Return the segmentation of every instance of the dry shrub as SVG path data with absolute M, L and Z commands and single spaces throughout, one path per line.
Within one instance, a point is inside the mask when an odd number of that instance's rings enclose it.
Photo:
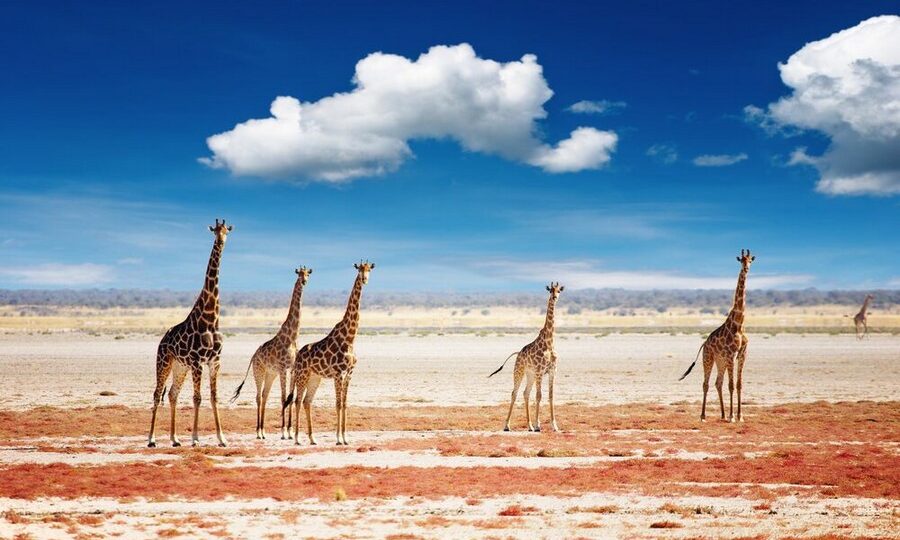
M 650 524 L 650 528 L 655 529 L 668 529 L 681 528 L 682 526 L 681 524 L 676 522 L 670 521 L 661 521 L 655 522 Z
M 437 527 L 447 527 L 452 525 L 452 521 L 442 516 L 432 515 L 427 518 L 423 520 L 418 521 L 417 524 L 422 527 L 428 527 L 432 528 Z
M 338 487 L 335 489 L 334 496 L 334 500 L 337 501 L 343 501 L 347 500 L 348 497 L 345 491 L 342 487 Z
M 475 498 L 470 497 L 465 500 L 465 503 L 470 506 L 476 506 L 482 504 L 483 501 L 481 499 Z
M 181 536 L 183 533 L 173 528 L 159 530 L 155 533 L 161 537 L 172 537 Z
M 577 525 L 578 528 L 601 528 L 602 526 L 603 525 L 595 521 L 587 521 L 589 522 L 584 522 Z
M 604 505 L 600 506 L 581 507 L 577 506 L 567 509 L 567 513 L 571 514 L 574 513 L 585 513 L 608 514 L 616 513 L 620 510 L 618 506 L 612 505 Z
M 29 520 L 23 516 L 19 514 L 13 510 L 7 510 L 2 514 L 5 520 L 12 524 L 22 524 L 29 523 Z
M 290 509 L 281 513 L 281 519 L 286 523 L 291 524 L 295 524 L 299 522 L 300 516 L 300 512 L 295 509 Z
M 771 511 L 773 506 L 769 503 L 765 502 L 764 503 L 760 503 L 755 505 L 752 507 L 754 510 L 761 511 Z
M 538 509 L 536 507 L 530 506 L 511 505 L 504 509 L 499 512 L 498 515 L 506 517 L 515 516 L 520 516 L 524 515 L 537 513 Z
M 469 523 L 474 527 L 484 529 L 501 529 L 521 527 L 524 524 L 522 518 L 507 518 L 503 519 L 495 518 L 494 519 L 482 520 L 476 520 Z

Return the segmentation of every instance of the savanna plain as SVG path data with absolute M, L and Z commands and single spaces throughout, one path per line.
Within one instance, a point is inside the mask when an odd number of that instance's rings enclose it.
M 748 318 L 749 354 L 744 373 L 745 423 L 721 422 L 715 388 L 710 389 L 709 421 L 699 423 L 702 367 L 677 382 L 707 335 L 724 317 L 676 309 L 619 314 L 595 310 L 557 315 L 556 348 L 560 357 L 555 393 L 559 433 L 550 432 L 546 386 L 541 409 L 543 433 L 527 433 L 521 391 L 514 409 L 511 433 L 501 431 L 510 396 L 513 361 L 493 379 L 486 377 L 510 354 L 532 339 L 543 321 L 540 311 L 488 305 L 474 310 L 406 308 L 364 310 L 356 348 L 359 361 L 349 389 L 348 446 L 335 447 L 333 385 L 323 382 L 315 401 L 313 419 L 319 446 L 280 439 L 277 382 L 269 400 L 266 441 L 254 438 L 255 390 L 252 380 L 233 404 L 227 400 L 243 377 L 253 350 L 272 335 L 284 316 L 284 309 L 233 309 L 221 320 L 225 341 L 218 387 L 228 447 L 216 447 L 207 380 L 204 376 L 199 448 L 168 446 L 168 400 L 164 400 L 157 432 L 159 448 L 146 448 L 157 342 L 165 328 L 182 319 L 187 309 L 58 309 L 36 316 L 5 306 L 0 313 L 0 538 L 192 537 L 591 538 L 781 538 L 896 537 L 900 523 L 900 311 L 896 307 L 871 313 L 869 337 L 857 341 L 844 305 L 757 310 Z M 305 307 L 300 344 L 319 339 L 340 316 L 342 309 Z M 183 441 L 190 440 L 192 417 L 189 384 L 181 392 L 176 423 Z

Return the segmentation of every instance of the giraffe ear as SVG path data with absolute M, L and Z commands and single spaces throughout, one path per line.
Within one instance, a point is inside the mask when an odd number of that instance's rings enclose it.
M 560 286 L 560 292 L 564 291 L 565 287 L 566 286 Z
M 308 270 L 308 274 L 311 274 L 313 271 L 313 269 L 309 268 Z
M 751 256 L 751 262 L 755 261 L 756 256 L 755 258 L 755 256 Z
M 545 287 L 547 291 L 551 291 L 551 287 L 549 285 Z
M 741 262 L 741 257 L 736 257 L 736 260 L 739 262 Z
M 232 225 L 228 225 L 230 226 L 227 226 L 227 231 L 230 232 L 233 230 L 233 226 Z
M 358 270 L 359 270 L 359 264 L 354 263 L 354 268 Z
M 371 263 L 370 268 L 370 269 L 374 269 L 375 267 L 375 263 Z
M 212 226 L 208 226 L 210 232 L 214 232 L 215 230 L 216 229 Z

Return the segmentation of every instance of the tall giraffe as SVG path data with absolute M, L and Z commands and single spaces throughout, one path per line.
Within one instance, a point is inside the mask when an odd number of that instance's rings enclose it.
M 299 409 L 301 398 L 305 412 L 307 424 L 307 433 L 310 444 L 317 444 L 312 432 L 311 417 L 311 404 L 322 378 L 334 378 L 337 424 L 336 431 L 337 445 L 347 445 L 346 432 L 346 413 L 348 388 L 357 359 L 353 351 L 354 342 L 359 326 L 359 307 L 362 288 L 368 281 L 370 271 L 375 268 L 375 264 L 367 261 L 354 265 L 358 273 L 351 291 L 344 317 L 325 338 L 317 342 L 305 345 L 297 353 L 292 373 L 291 392 L 282 405 L 284 409 L 288 409 L 293 399 L 296 412 L 294 428 L 294 437 L 296 444 L 300 444 L 299 431 Z
M 523 394 L 528 430 L 537 432 L 541 432 L 540 419 L 540 411 L 542 378 L 545 373 L 549 376 L 548 384 L 549 402 L 552 431 L 559 431 L 555 418 L 554 405 L 554 384 L 557 362 L 557 355 L 553 346 L 554 328 L 554 315 L 555 305 L 564 287 L 556 283 L 552 283 L 545 288 L 550 292 L 547 308 L 545 324 L 534 341 L 526 345 L 519 351 L 509 356 L 499 368 L 489 375 L 489 378 L 502 370 L 508 360 L 513 356 L 517 357 L 514 369 L 514 382 L 508 414 L 504 426 L 504 431 L 510 431 L 510 420 L 516 398 L 516 394 L 520 386 L 523 376 L 527 377 L 526 387 Z M 531 390 L 534 382 L 537 382 L 535 413 L 535 422 L 532 426 L 529 406 Z
M 854 317 L 854 323 L 855 325 L 857 338 L 861 339 L 866 336 L 868 331 L 867 326 L 867 317 L 869 302 L 875 298 L 872 294 L 867 294 L 861 309 Z
M 208 226 L 215 237 L 206 272 L 204 286 L 187 318 L 167 331 L 159 343 L 156 364 L 157 379 L 153 399 L 153 404 L 148 446 L 156 447 L 155 430 L 158 407 L 165 393 L 165 385 L 171 372 L 173 380 L 169 393 L 171 411 L 170 436 L 173 446 L 182 446 L 177 436 L 175 422 L 177 398 L 188 371 L 192 374 L 194 415 L 192 435 L 193 446 L 199 445 L 198 427 L 199 409 L 201 401 L 200 389 L 203 365 L 209 368 L 211 403 L 219 446 L 226 446 L 217 406 L 217 377 L 219 370 L 223 336 L 218 330 L 219 322 L 219 293 L 218 284 L 220 260 L 228 234 L 234 227 L 216 219 L 215 226 Z
M 717 368 L 717 378 L 715 383 L 720 403 L 721 419 L 725 420 L 724 404 L 722 390 L 723 374 L 727 369 L 730 399 L 729 414 L 729 421 L 734 423 L 735 419 L 733 408 L 734 388 L 733 378 L 734 374 L 734 362 L 737 358 L 737 420 L 744 421 L 741 409 L 742 375 L 749 340 L 744 330 L 746 295 L 746 279 L 751 265 L 755 258 L 748 250 L 741 250 L 741 256 L 736 258 L 741 265 L 734 297 L 733 306 L 724 323 L 710 334 L 698 352 L 703 352 L 704 379 L 703 384 L 703 398 L 701 414 L 701 421 L 705 421 L 706 405 L 710 374 L 714 363 Z M 679 380 L 683 380 L 691 371 L 696 363 L 696 358 Z
M 231 400 L 233 402 L 237 399 L 252 366 L 257 390 L 256 399 L 257 408 L 256 429 L 257 439 L 265 439 L 265 419 L 266 405 L 271 387 L 277 375 L 281 389 L 281 403 L 285 400 L 287 393 L 286 389 L 288 372 L 293 366 L 297 349 L 297 341 L 299 334 L 303 289 L 312 271 L 304 266 L 295 270 L 297 277 L 294 287 L 287 317 L 275 336 L 260 346 L 255 352 L 251 359 L 244 379 L 237 388 Z M 287 409 L 287 424 L 285 420 L 285 409 L 281 408 L 281 439 L 289 438 L 290 418 L 290 405 Z

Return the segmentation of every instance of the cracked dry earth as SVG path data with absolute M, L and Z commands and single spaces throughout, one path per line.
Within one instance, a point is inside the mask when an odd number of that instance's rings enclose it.
M 267 441 L 256 441 L 250 433 L 255 412 L 245 407 L 227 410 L 229 448 L 216 448 L 208 408 L 201 411 L 201 447 L 167 448 L 167 421 L 158 435 L 160 448 L 145 448 L 149 411 L 123 406 L 80 408 L 42 408 L 0 412 L 0 538 L 207 537 L 263 538 L 344 537 L 363 538 L 593 538 L 650 537 L 832 538 L 895 537 L 900 529 L 900 402 L 859 402 L 747 406 L 747 423 L 697 422 L 698 404 L 558 405 L 562 433 L 525 433 L 521 411 L 517 409 L 518 431 L 503 433 L 495 430 L 505 413 L 505 406 L 437 407 L 351 407 L 348 415 L 350 447 L 334 447 L 333 412 L 321 405 L 315 412 L 319 446 L 280 441 L 273 417 Z M 190 408 L 178 411 L 182 438 L 189 440 Z

